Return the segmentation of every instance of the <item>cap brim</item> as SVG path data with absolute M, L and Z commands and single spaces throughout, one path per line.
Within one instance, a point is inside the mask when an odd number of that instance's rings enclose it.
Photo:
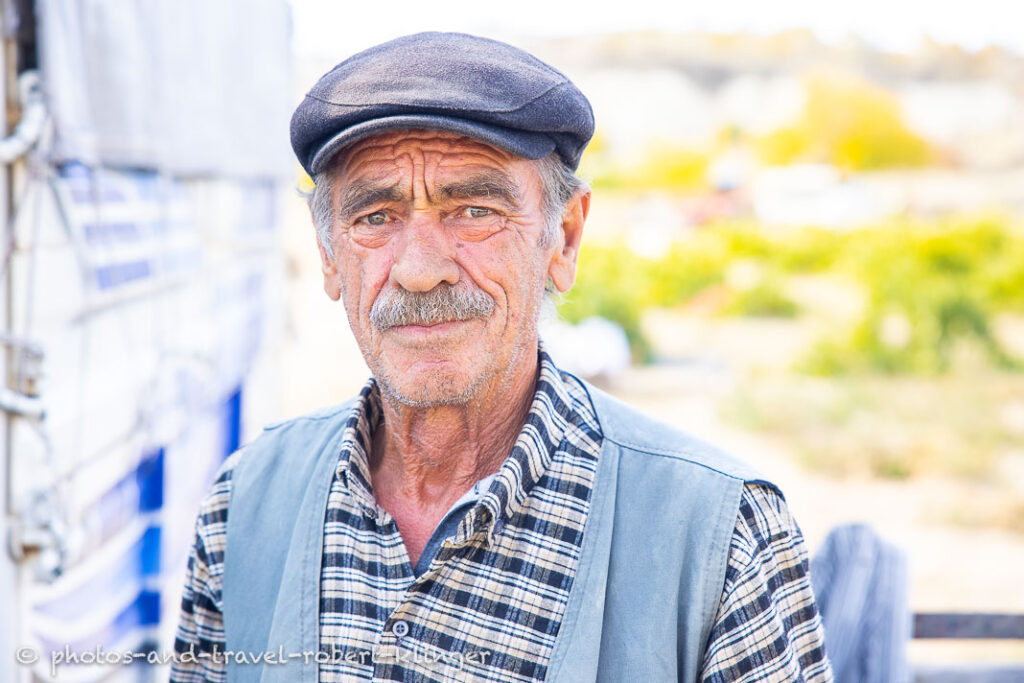
M 344 148 L 358 141 L 386 131 L 422 129 L 444 131 L 464 135 L 526 159 L 541 159 L 556 150 L 555 141 L 543 133 L 515 130 L 464 119 L 437 115 L 421 115 L 404 115 L 376 118 L 350 126 L 329 139 L 313 155 L 308 169 L 312 175 L 319 173 L 335 155 Z

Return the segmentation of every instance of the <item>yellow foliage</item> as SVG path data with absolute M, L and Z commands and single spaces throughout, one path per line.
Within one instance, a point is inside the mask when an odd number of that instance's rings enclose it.
M 689 189 L 700 188 L 706 185 L 706 179 L 709 162 L 708 155 L 685 148 L 663 146 L 651 150 L 644 163 L 637 167 L 631 175 L 636 187 L 651 189 Z
M 798 161 L 827 162 L 846 170 L 867 170 L 896 167 L 920 166 L 929 163 L 934 158 L 927 142 L 908 129 L 902 119 L 898 103 L 893 95 L 879 87 L 853 77 L 832 75 L 812 77 L 807 84 L 807 98 L 801 119 L 796 125 L 778 130 L 760 139 L 757 145 L 758 151 L 764 161 L 771 164 L 786 164 Z
M 779 129 L 759 139 L 756 144 L 756 149 L 759 156 L 767 165 L 788 165 L 796 162 L 806 155 L 812 144 L 804 127 L 798 126 L 791 126 Z
M 300 192 L 307 194 L 311 192 L 314 188 L 314 183 L 310 176 L 301 169 L 299 169 L 298 172 L 297 186 Z
M 596 130 L 584 152 L 584 157 L 605 154 L 608 152 L 608 145 L 607 136 L 600 130 Z
M 608 155 L 597 153 L 584 155 L 580 168 L 583 175 L 592 179 L 592 183 L 596 188 L 640 192 L 652 190 L 685 191 L 702 191 L 707 188 L 708 153 L 670 144 L 663 144 L 650 148 L 640 161 L 624 168 Z

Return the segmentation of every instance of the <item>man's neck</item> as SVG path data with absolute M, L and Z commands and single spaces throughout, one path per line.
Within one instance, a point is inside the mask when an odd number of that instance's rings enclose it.
M 471 400 L 463 404 L 411 408 L 382 392 L 383 421 L 374 433 L 370 463 L 372 485 L 376 501 L 395 518 L 405 538 L 411 557 L 424 530 L 414 530 L 414 524 L 433 529 L 451 505 L 478 480 L 497 470 L 510 452 L 527 417 L 534 394 L 539 367 L 536 353 L 531 353 L 514 371 L 497 378 Z

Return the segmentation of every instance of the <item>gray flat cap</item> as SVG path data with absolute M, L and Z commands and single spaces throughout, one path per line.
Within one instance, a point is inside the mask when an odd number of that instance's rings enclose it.
M 347 145 L 381 132 L 398 129 L 426 129 L 447 131 L 468 136 L 527 159 L 538 159 L 556 151 L 574 171 L 595 127 L 590 102 L 566 76 L 523 50 L 498 41 L 457 33 L 418 33 L 375 46 L 346 59 L 319 80 L 300 103 L 291 120 L 291 144 L 300 163 L 311 176 L 322 170 L 331 157 Z

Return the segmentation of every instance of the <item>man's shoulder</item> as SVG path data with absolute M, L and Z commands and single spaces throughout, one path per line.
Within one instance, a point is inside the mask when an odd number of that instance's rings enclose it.
M 762 474 L 752 465 L 722 449 L 684 430 L 658 419 L 588 383 L 582 382 L 588 392 L 599 421 L 603 438 L 630 452 L 647 457 L 667 458 L 676 461 L 684 469 L 696 467 L 744 481 L 766 481 Z
M 352 418 L 353 409 L 359 399 L 355 397 L 342 403 L 317 409 L 301 415 L 265 425 L 261 434 L 241 448 L 235 464 L 233 478 L 237 480 L 242 476 L 251 477 L 269 470 L 300 470 L 320 457 L 332 442 L 339 442 Z
M 316 409 L 298 416 L 268 423 L 264 427 L 264 434 L 259 438 L 265 438 L 268 434 L 283 433 L 311 426 L 315 428 L 322 427 L 326 423 L 339 420 L 346 421 L 360 396 L 355 396 L 341 403 Z
M 244 481 L 268 470 L 293 469 L 303 457 L 318 455 L 302 447 L 318 436 L 323 437 L 324 431 L 334 435 L 343 430 L 359 397 L 354 397 L 342 403 L 314 410 L 299 416 L 266 424 L 260 435 L 231 454 L 219 467 L 212 483 L 201 503 L 200 510 L 201 517 L 215 518 L 222 522 L 239 481 Z

